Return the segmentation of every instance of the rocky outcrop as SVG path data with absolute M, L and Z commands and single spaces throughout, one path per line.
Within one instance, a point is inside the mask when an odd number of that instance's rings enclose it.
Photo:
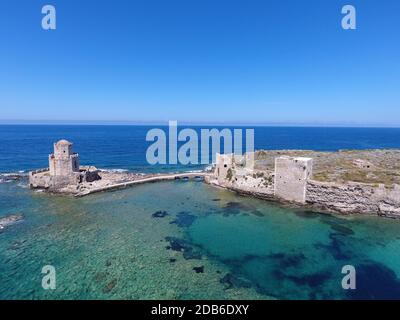
M 0 183 L 4 182 L 19 181 L 20 181 L 27 178 L 27 176 L 26 174 L 18 173 L 0 173 Z
M 235 162 L 235 158 L 231 155 L 225 155 L 217 158 L 221 161 L 216 164 L 214 174 L 207 178 L 205 182 L 243 194 L 251 195 L 257 197 L 291 204 L 315 208 L 319 210 L 348 214 L 352 213 L 359 214 L 372 214 L 389 217 L 400 218 L 400 186 L 396 183 L 389 184 L 390 179 L 383 179 L 385 177 L 380 171 L 374 175 L 381 178 L 386 184 L 381 183 L 342 181 L 322 181 L 314 178 L 312 166 L 313 162 L 310 158 L 278 156 L 275 160 L 275 171 L 268 169 L 249 169 Z M 376 169 L 368 159 L 352 159 L 351 165 L 363 170 Z M 351 171 L 347 170 L 346 177 L 362 178 L 364 175 L 350 175 Z M 345 158 L 344 167 L 348 164 L 349 159 Z
M 376 186 L 367 184 L 357 183 L 351 183 L 341 184 L 309 180 L 307 184 L 306 201 L 308 204 L 321 209 L 344 213 L 353 213 L 376 214 L 391 217 L 400 217 L 400 188 L 396 185 L 391 189 L 387 188 L 383 185 Z
M 11 225 L 14 224 L 19 221 L 23 219 L 23 215 L 21 214 L 12 214 L 14 215 L 5 216 L 7 217 L 0 218 L 0 230 L 2 230 Z

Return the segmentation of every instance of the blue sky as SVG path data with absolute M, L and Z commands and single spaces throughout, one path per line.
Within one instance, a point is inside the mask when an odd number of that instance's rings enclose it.
M 214 0 L 134 0 L 128 1 L 46 0 L 2 0 L 0 6 L 0 120 L 127 121 L 143 122 L 177 120 L 182 122 L 239 123 L 400 126 L 400 1 L 394 0 L 302 0 L 262 0 L 258 1 Z M 44 32 L 41 27 L 41 6 L 52 3 L 57 9 L 57 30 Z M 341 7 L 346 4 L 353 4 L 357 10 L 357 30 L 342 30 L 341 25 Z

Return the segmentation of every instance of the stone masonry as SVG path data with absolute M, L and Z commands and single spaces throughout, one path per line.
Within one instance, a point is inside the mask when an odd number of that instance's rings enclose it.
M 64 188 L 77 188 L 78 185 L 84 181 L 94 181 L 100 178 L 95 168 L 85 167 L 79 167 L 79 155 L 73 152 L 72 143 L 66 140 L 61 140 L 54 144 L 54 153 L 49 155 L 49 167 L 44 169 L 37 170 L 29 172 L 29 184 L 31 188 L 38 188 L 47 189 L 51 191 L 59 191 Z
M 357 182 L 320 182 L 312 179 L 313 169 L 313 159 L 308 157 L 299 157 L 279 156 L 275 157 L 275 165 L 274 170 L 249 169 L 237 164 L 233 155 L 218 155 L 214 175 L 206 179 L 207 183 L 221 187 L 240 193 L 250 195 L 269 200 L 274 200 L 293 203 L 314 208 L 319 210 L 344 213 L 373 214 L 384 216 L 400 218 L 400 186 L 395 184 L 391 187 L 380 184 L 372 184 Z
M 303 157 L 289 157 L 283 156 L 275 159 L 275 170 L 274 193 L 276 197 L 289 201 L 304 203 L 306 202 L 306 190 L 307 182 L 311 175 L 312 171 L 312 159 Z

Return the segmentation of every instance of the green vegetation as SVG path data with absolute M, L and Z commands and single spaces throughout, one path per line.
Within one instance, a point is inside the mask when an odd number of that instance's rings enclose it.
M 230 167 L 227 171 L 227 173 L 226 178 L 230 181 L 232 180 L 233 176 L 233 172 L 231 168 Z

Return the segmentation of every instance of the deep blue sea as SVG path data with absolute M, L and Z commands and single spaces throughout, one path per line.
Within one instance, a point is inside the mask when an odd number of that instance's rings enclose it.
M 354 216 L 331 215 L 296 208 L 284 207 L 277 204 L 242 196 L 195 181 L 174 181 L 140 185 L 123 190 L 95 194 L 84 198 L 55 195 L 28 189 L 26 181 L 0 181 L 0 218 L 17 213 L 23 215 L 23 220 L 0 231 L 0 299 L 275 299 L 400 299 L 400 221 L 371 216 Z M 94 165 L 100 168 L 156 171 L 192 170 L 196 167 L 150 166 L 145 161 L 145 152 L 150 143 L 144 140 L 149 127 L 142 126 L 18 126 L 0 126 L 0 172 L 18 172 L 47 166 L 47 155 L 52 152 L 52 143 L 62 138 L 70 140 L 81 157 L 81 163 Z M 255 149 L 311 149 L 318 150 L 400 148 L 400 129 L 255 127 Z M 52 265 L 56 271 L 56 290 L 43 290 L 41 268 L 46 265 Z M 356 269 L 356 290 L 342 289 L 342 267 L 350 264 Z
M 48 166 L 48 154 L 52 153 L 53 143 L 60 139 L 67 139 L 74 143 L 74 150 L 79 153 L 82 164 L 94 165 L 100 168 L 127 169 L 137 171 L 173 171 L 177 169 L 192 169 L 190 168 L 179 168 L 171 166 L 160 166 L 152 167 L 148 165 L 145 157 L 146 151 L 151 142 L 146 142 L 146 134 L 152 127 L 147 126 L 77 125 L 0 125 L 0 172 L 9 172 L 24 171 Z M 400 128 L 329 128 L 307 127 L 255 127 L 255 149 L 302 149 L 328 151 L 344 149 L 400 148 Z M 160 128 L 168 132 L 168 127 L 156 126 L 156 128 Z M 199 131 L 201 127 L 189 127 Z M 220 129 L 225 127 L 209 127 Z M 237 127 L 245 129 L 247 127 Z M 182 126 L 179 130 L 186 127 Z

